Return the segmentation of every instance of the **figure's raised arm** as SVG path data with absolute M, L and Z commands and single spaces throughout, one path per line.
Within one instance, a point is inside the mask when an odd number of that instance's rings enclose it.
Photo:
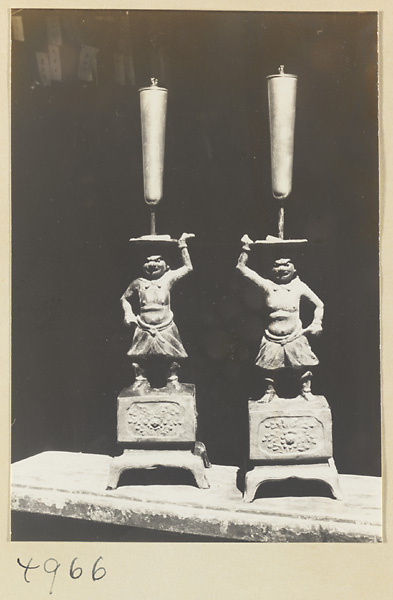
M 128 287 L 120 299 L 121 304 L 124 312 L 124 323 L 127 325 L 137 322 L 136 316 L 132 309 L 132 307 L 128 299 L 131 298 L 138 288 L 137 280 L 134 280 Z
M 303 332 L 312 335 L 319 335 L 322 331 L 322 323 L 324 312 L 324 304 L 320 298 L 305 284 L 303 282 L 302 294 L 300 294 L 314 305 L 314 317 L 312 322 Z
M 242 251 L 239 257 L 238 262 L 236 268 L 246 277 L 252 281 L 257 285 L 265 290 L 267 289 L 270 281 L 262 277 L 257 273 L 248 267 L 247 266 L 248 259 L 250 250 L 250 244 L 254 242 L 245 234 L 241 239 L 242 243 L 243 241 Z
M 179 268 L 168 272 L 172 284 L 189 273 L 193 270 L 192 264 L 187 245 L 187 239 L 195 237 L 195 234 L 183 233 L 178 242 L 178 246 L 181 252 L 181 256 L 183 265 Z

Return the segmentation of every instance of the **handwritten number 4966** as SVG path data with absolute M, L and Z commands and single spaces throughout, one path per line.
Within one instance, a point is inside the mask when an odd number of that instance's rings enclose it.
M 53 576 L 49 593 L 52 594 L 57 572 L 61 565 L 55 558 L 49 558 L 44 562 L 43 567 L 44 571 L 49 574 L 53 574 Z M 98 567 L 98 562 L 104 559 L 100 556 L 95 562 L 92 568 L 91 576 L 93 581 L 97 581 L 103 578 L 106 574 L 106 570 L 103 566 Z M 30 559 L 27 565 L 23 565 L 19 557 L 17 560 L 17 564 L 24 569 L 24 579 L 26 583 L 31 583 L 29 578 L 28 580 L 29 570 L 38 569 L 41 565 L 32 565 L 33 558 Z M 82 567 L 76 566 L 77 557 L 72 560 L 70 567 L 69 574 L 72 579 L 79 579 L 83 573 Z

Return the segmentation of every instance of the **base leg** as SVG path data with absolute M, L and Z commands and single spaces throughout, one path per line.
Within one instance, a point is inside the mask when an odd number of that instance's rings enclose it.
M 118 482 L 122 473 L 127 470 L 127 466 L 123 465 L 121 460 L 122 456 L 118 457 L 114 457 L 111 462 L 107 488 L 105 489 L 109 490 L 112 489 L 116 489 L 118 485 Z
M 189 470 L 193 473 L 197 486 L 201 489 L 208 489 L 210 486 L 205 475 L 203 461 L 198 468 L 198 466 L 190 467 L 189 466 Z
M 342 500 L 343 497 L 339 483 L 339 478 L 335 463 L 333 458 L 330 458 L 328 462 L 330 467 L 329 478 L 329 483 L 333 496 L 338 500 Z
M 247 472 L 245 476 L 244 489 L 243 501 L 246 503 L 250 503 L 253 501 L 256 494 L 257 489 L 261 483 L 262 482 L 253 481 L 251 477 L 249 477 L 249 476 L 251 472 Z
M 204 444 L 202 442 L 196 441 L 194 446 L 193 453 L 193 454 L 201 457 L 203 461 L 205 469 L 206 468 L 211 468 L 211 463 L 208 457 L 206 448 Z

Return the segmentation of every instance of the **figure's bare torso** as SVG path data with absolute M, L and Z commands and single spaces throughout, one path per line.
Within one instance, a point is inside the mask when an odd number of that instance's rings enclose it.
M 137 289 L 139 298 L 140 312 L 140 319 L 150 325 L 158 325 L 166 321 L 173 315 L 170 306 L 170 285 L 165 276 L 155 280 L 139 279 Z
M 264 304 L 266 309 L 268 321 L 265 335 L 273 341 L 280 341 L 284 344 L 291 342 L 303 335 L 319 335 L 322 330 L 322 322 L 324 311 L 323 301 L 296 275 L 296 271 L 290 258 L 281 258 L 274 261 L 272 270 L 273 280 L 261 276 L 255 271 L 247 267 L 248 255 L 250 248 L 248 244 L 249 240 L 248 236 L 244 236 L 244 245 L 237 264 L 237 269 L 246 277 L 264 291 Z M 303 299 L 310 303 L 314 306 L 314 315 L 311 323 L 304 327 L 300 317 L 300 304 Z M 310 360 L 317 360 L 314 354 Z
M 270 281 L 266 291 L 266 304 L 268 315 L 268 321 L 267 330 L 272 334 L 278 336 L 286 336 L 293 333 L 302 326 L 300 319 L 300 304 L 301 292 L 298 279 L 297 278 L 287 284 L 281 284 Z

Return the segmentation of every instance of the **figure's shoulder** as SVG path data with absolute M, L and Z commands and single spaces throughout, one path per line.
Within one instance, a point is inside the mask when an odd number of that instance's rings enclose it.
M 179 274 L 178 271 L 181 271 L 181 269 L 176 269 L 174 270 L 170 268 L 157 280 L 162 284 L 164 285 L 168 285 L 172 283 L 177 278 Z
M 258 281 L 257 282 L 262 289 L 268 294 L 276 290 L 277 288 L 277 284 L 272 280 L 266 277 L 259 274 L 257 274 Z
M 262 287 L 268 291 L 270 291 L 276 288 L 277 288 L 277 284 L 275 282 L 268 278 L 257 274 L 257 276 L 259 280 Z
M 298 286 L 298 287 L 302 287 L 306 285 L 299 277 L 299 276 L 296 275 L 290 282 L 293 287 Z
M 297 287 L 303 294 L 308 295 L 313 292 L 312 291 L 311 288 L 303 281 L 298 277 L 295 279 L 297 280 L 295 284 Z
M 130 285 L 133 289 L 138 289 L 142 284 L 147 282 L 148 280 L 142 277 L 139 277 L 132 281 Z
M 140 286 L 140 278 L 133 280 L 128 286 L 121 299 L 130 297 L 133 293 L 135 291 L 139 290 Z
M 173 277 L 173 271 L 170 269 L 164 273 L 161 277 L 156 280 L 157 285 L 162 286 L 160 287 L 168 285 L 171 281 Z
M 260 276 L 262 280 L 263 280 L 266 285 L 267 286 L 271 287 L 275 287 L 277 284 L 272 280 L 266 277 L 264 277 Z
M 301 293 L 308 289 L 306 284 L 297 276 L 288 283 L 290 284 L 287 284 L 289 288 L 295 291 L 295 290 Z
M 257 285 L 266 291 L 273 288 L 273 282 L 265 277 L 261 275 L 256 271 L 252 269 L 247 266 L 242 266 L 241 270 L 244 275 L 251 280 Z

